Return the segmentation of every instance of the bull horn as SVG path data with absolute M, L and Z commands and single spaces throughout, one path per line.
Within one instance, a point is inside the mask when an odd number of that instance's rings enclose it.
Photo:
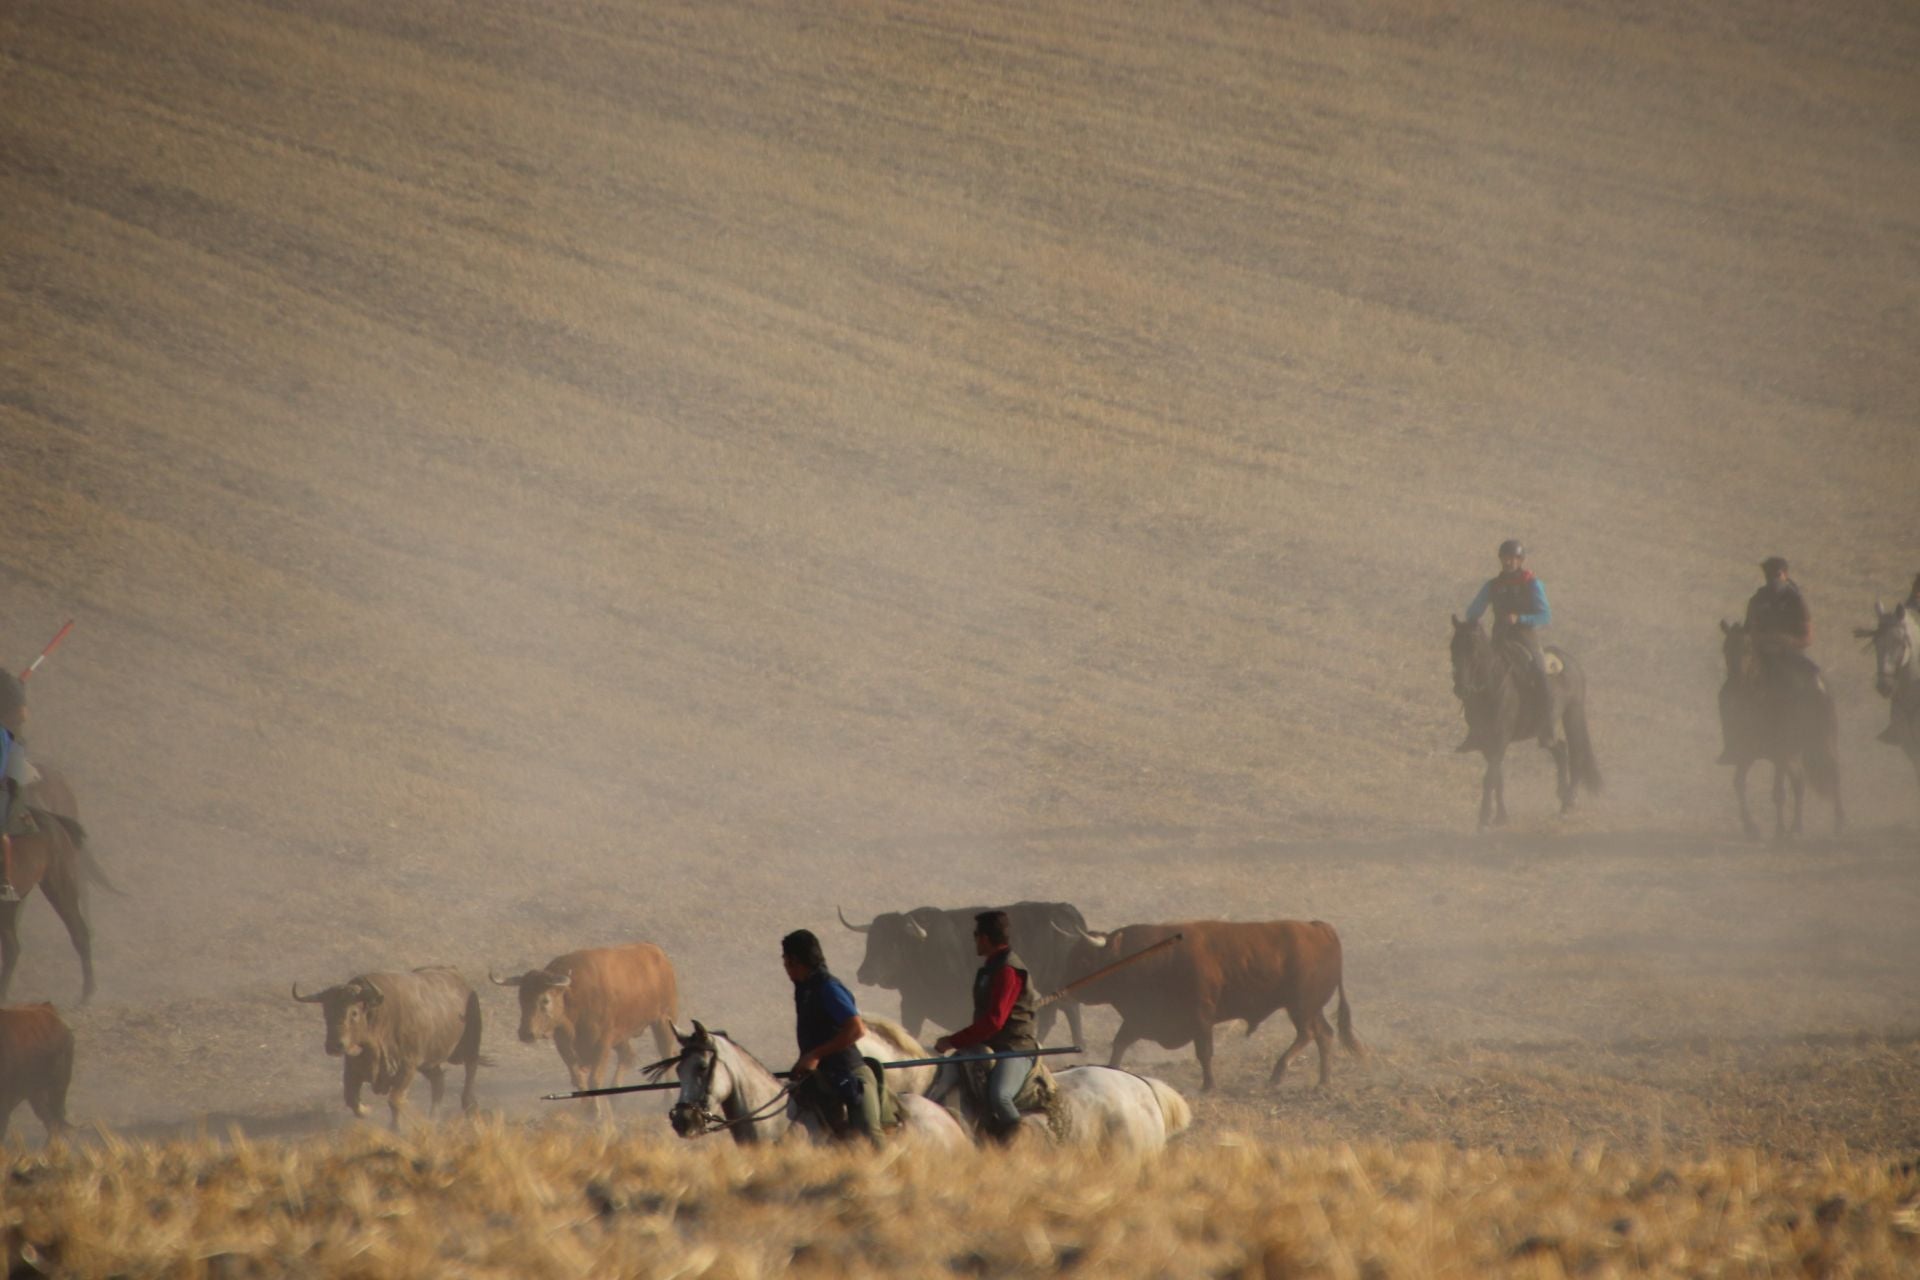
M 917 921 L 909 916 L 906 921 L 909 927 L 919 939 L 926 940 L 929 936 L 928 930 Z
M 299 1002 L 306 1003 L 314 1003 L 323 1002 L 327 994 L 326 990 L 309 996 L 304 996 L 299 992 L 297 980 L 292 985 L 292 998 Z
M 843 925 L 848 929 L 856 932 L 865 933 L 871 932 L 872 924 L 864 925 L 857 925 L 847 920 L 842 909 L 837 906 L 836 910 Z
M 516 987 L 521 985 L 525 978 L 524 974 L 503 979 L 496 975 L 490 968 L 488 974 L 490 980 L 494 985 Z
M 1099 945 L 1087 931 L 1078 926 L 1070 930 L 1059 925 L 1057 921 L 1050 922 L 1053 929 L 1063 936 L 1077 940 L 1085 940 Z
M 554 977 L 548 984 L 550 988 L 566 988 L 570 986 L 571 980 L 571 974 Z
M 1875 604 L 1876 617 L 1884 618 L 1888 615 L 1882 602 L 1876 597 Z

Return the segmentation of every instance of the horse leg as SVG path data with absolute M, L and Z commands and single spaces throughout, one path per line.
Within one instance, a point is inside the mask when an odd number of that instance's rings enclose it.
M 20 954 L 20 942 L 18 934 L 17 917 L 21 903 L 17 901 L 0 902 L 0 1000 L 6 997 Z
M 1803 811 L 1806 782 L 1804 766 L 1797 761 L 1789 767 L 1788 777 L 1792 790 L 1793 810 L 1792 835 L 1797 836 L 1803 835 Z
M 90 926 L 85 917 L 81 886 L 78 879 L 78 870 L 68 862 L 65 867 L 52 867 L 41 886 L 45 896 L 65 926 L 81 962 L 83 987 L 80 1003 L 85 1005 L 95 993 L 95 978 L 92 959 Z
M 1788 766 L 1776 760 L 1773 764 L 1773 774 L 1772 797 L 1776 811 L 1776 821 L 1775 840 L 1784 841 L 1788 835 L 1785 817 Z
M 1504 800 L 1504 748 L 1490 760 L 1490 767 L 1494 781 L 1494 790 L 1495 812 L 1493 826 L 1504 826 L 1508 824 L 1509 819 Z
M 1844 807 L 1841 790 L 1841 783 L 1836 769 L 1832 782 L 1833 793 L 1832 800 L 1834 811 L 1834 832 L 1837 836 L 1844 831 L 1845 823 Z
M 1570 760 L 1570 745 L 1565 739 L 1557 739 L 1550 749 L 1555 762 L 1558 794 L 1561 804 L 1560 812 L 1564 815 L 1575 808 L 1575 786 Z
M 1742 826 L 1746 835 L 1753 839 L 1758 839 L 1761 833 L 1749 809 L 1746 791 L 1747 776 L 1751 767 L 1751 761 L 1742 761 L 1736 765 L 1733 780 L 1733 785 L 1736 792 Z

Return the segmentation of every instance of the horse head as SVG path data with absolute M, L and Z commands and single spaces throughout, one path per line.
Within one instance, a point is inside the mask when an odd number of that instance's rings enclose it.
M 1759 655 L 1753 644 L 1745 623 L 1730 623 L 1722 618 L 1720 625 L 1723 635 L 1722 650 L 1728 679 L 1750 680 L 1758 676 L 1760 667 Z
M 1454 695 L 1462 701 L 1485 687 L 1488 679 L 1487 668 L 1492 651 L 1490 639 L 1477 620 L 1468 622 L 1453 614 L 1450 652 Z
M 1920 619 L 1902 603 L 1889 612 L 1876 600 L 1876 626 L 1871 629 L 1855 629 L 1855 637 L 1867 640 L 1876 655 L 1876 690 L 1882 697 L 1892 697 L 1903 681 L 1914 679 L 1916 653 L 1920 651 Z
M 674 1030 L 683 1051 L 675 1058 L 667 1060 L 676 1068 L 680 1087 L 679 1097 L 669 1112 L 669 1120 L 676 1134 L 682 1137 L 695 1137 L 719 1121 L 732 1085 L 730 1075 L 724 1071 L 720 1050 L 714 1034 L 695 1019 L 692 1033 L 684 1035 Z

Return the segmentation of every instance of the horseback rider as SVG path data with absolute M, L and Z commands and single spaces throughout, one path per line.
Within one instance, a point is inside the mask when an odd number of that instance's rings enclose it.
M 800 1052 L 791 1069 L 793 1097 L 802 1106 L 809 1107 L 825 1120 L 829 1131 L 841 1136 L 863 1136 L 878 1145 L 882 1139 L 879 1086 L 856 1046 L 867 1031 L 850 991 L 828 971 L 821 943 L 812 932 L 801 928 L 782 937 L 782 958 L 787 975 L 794 984 L 796 1035 Z
M 1820 670 L 1806 653 L 1812 638 L 1811 612 L 1796 583 L 1791 580 L 1789 561 L 1775 554 L 1760 563 L 1766 581 L 1748 600 L 1744 622 L 1750 646 L 1760 662 L 1767 688 L 1781 694 L 1796 686 L 1818 686 Z M 1738 764 L 1725 740 L 1729 713 L 1729 699 L 1735 697 L 1731 673 L 1721 689 L 1723 748 L 1718 764 Z
M 963 1050 L 941 1067 L 927 1096 L 938 1101 L 964 1082 L 965 1063 L 986 1053 L 1036 1050 L 1039 1046 L 1036 1031 L 1037 1006 L 1027 965 L 1011 950 L 1010 919 L 1005 911 L 994 910 L 977 913 L 973 937 L 977 953 L 984 961 L 974 977 L 972 992 L 974 1021 L 967 1027 L 936 1040 L 935 1053 Z M 981 1109 L 981 1127 L 989 1137 L 1004 1143 L 1016 1132 L 1021 1118 L 1015 1102 L 1035 1068 L 1037 1057 L 1000 1058 L 989 1066 Z
M 1545 718 L 1539 733 L 1540 745 L 1551 748 L 1556 744 L 1561 716 L 1558 693 L 1546 670 L 1546 657 L 1537 632 L 1551 622 L 1551 612 L 1543 583 L 1525 567 L 1526 549 L 1517 539 L 1507 539 L 1497 548 L 1501 572 L 1484 584 L 1469 605 L 1464 620 L 1472 624 L 1491 608 L 1493 615 L 1492 640 L 1515 657 L 1514 670 L 1523 682 L 1523 693 L 1529 685 Z
M 10 823 L 13 803 L 25 786 L 29 767 L 19 737 L 23 730 L 27 715 L 24 683 L 7 670 L 0 669 L 0 902 L 20 901 L 12 882 L 12 849 L 10 837 L 5 834 Z

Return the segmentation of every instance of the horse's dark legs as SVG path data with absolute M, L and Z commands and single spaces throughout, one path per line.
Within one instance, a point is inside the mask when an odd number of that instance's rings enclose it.
M 1564 738 L 1556 741 L 1550 749 L 1556 766 L 1557 789 L 1561 805 L 1560 813 L 1566 814 L 1575 808 L 1575 782 L 1571 765 L 1569 743 Z
M 85 1005 L 95 993 L 95 980 L 91 950 L 91 930 L 85 917 L 81 886 L 76 879 L 80 871 L 69 862 L 67 871 L 56 867 L 42 883 L 41 887 L 47 899 L 65 926 L 81 962 L 83 987 L 80 1003 Z
M 1746 784 L 1751 762 L 1743 761 L 1736 765 L 1733 780 L 1733 784 L 1738 801 L 1741 821 L 1745 834 L 1751 838 L 1758 839 L 1761 833 L 1751 814 L 1747 801 Z
M 1837 771 L 1832 781 L 1833 788 L 1832 801 L 1834 809 L 1834 832 L 1837 836 L 1844 831 L 1845 819 L 1840 782 Z
M 1483 787 L 1478 826 L 1483 830 L 1490 825 L 1506 825 L 1508 817 L 1504 801 L 1504 776 L 1503 771 L 1504 749 L 1485 753 L 1486 767 L 1483 777 Z
M 1775 839 L 1784 841 L 1788 834 L 1785 816 L 1789 767 L 1775 760 L 1773 767 L 1772 797 L 1776 812 L 1776 822 Z
M 6 997 L 20 954 L 20 943 L 17 926 L 17 919 L 20 901 L 0 902 L 0 1000 Z

